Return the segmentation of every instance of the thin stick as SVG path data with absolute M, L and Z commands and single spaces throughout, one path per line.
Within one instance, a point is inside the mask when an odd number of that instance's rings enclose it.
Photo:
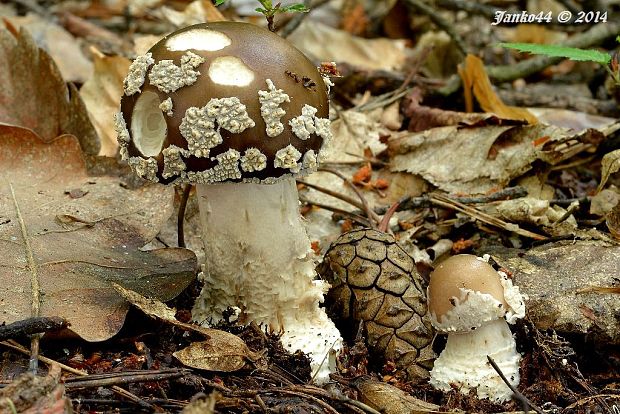
M 166 380 L 178 378 L 186 375 L 185 370 L 174 370 L 170 370 L 149 372 L 133 373 L 113 373 L 121 375 L 103 375 L 91 376 L 86 376 L 79 378 L 74 378 L 65 381 L 65 386 L 67 389 L 76 388 L 93 388 L 103 386 L 109 386 L 119 384 L 124 384 Z
M 544 411 L 533 403 L 526 397 L 515 388 L 507 379 L 503 373 L 493 359 L 493 358 L 488 355 L 487 354 L 487 358 L 489 362 L 500 377 L 513 393 L 515 399 L 519 401 L 524 405 L 531 407 L 536 413 L 540 414 L 544 414 Z
M 378 230 L 382 232 L 387 232 L 389 226 L 389 222 L 394 213 L 396 212 L 400 202 L 396 202 L 387 210 L 378 226 Z
M 0 325 L 0 340 L 3 340 L 22 335 L 29 335 L 62 329 L 67 326 L 67 321 L 58 317 L 36 317 L 18 321 L 17 321 L 8 325 Z
M 134 394 L 118 386 L 111 386 L 112 391 L 119 395 L 124 397 L 144 408 L 152 410 L 155 408 L 152 405 L 146 402 Z M 49 365 L 56 364 L 66 371 L 81 376 L 88 376 L 87 372 L 73 368 L 44 356 L 38 355 L 39 360 Z M 18 343 L 13 340 L 6 341 L 0 341 L 0 344 L 29 356 L 29 351 Z
M 438 194 L 431 197 L 431 202 L 434 204 L 459 211 L 468 215 L 476 219 L 493 226 L 498 227 L 504 230 L 513 232 L 522 236 L 531 238 L 535 240 L 545 240 L 547 237 L 521 228 L 515 224 L 506 222 L 498 218 L 483 212 L 473 207 L 462 204 L 443 195 Z
M 452 39 L 459 50 L 465 55 L 467 54 L 467 48 L 463 40 L 454 29 L 454 25 L 445 20 L 445 19 L 430 6 L 422 1 L 418 0 L 405 0 L 405 4 L 428 16 L 434 24 L 447 33 Z
M 515 64 L 498 66 L 490 66 L 486 68 L 489 76 L 492 80 L 499 83 L 504 82 L 509 82 L 519 78 L 523 78 L 539 72 L 544 69 L 566 59 L 559 57 L 548 57 L 541 54 L 530 59 L 523 60 Z M 596 25 L 587 31 L 573 36 L 566 40 L 561 46 L 580 48 L 586 48 L 599 44 L 608 38 L 615 37 L 620 30 L 620 21 L 611 21 Z M 445 86 L 438 91 L 442 95 L 450 95 L 458 90 L 461 85 L 461 78 L 457 75 L 453 75 Z
M 349 217 L 356 222 L 366 227 L 372 227 L 371 223 L 368 219 L 364 217 L 349 211 L 341 209 L 324 204 L 308 200 L 300 196 L 300 201 L 304 203 L 313 205 L 315 206 L 344 216 Z
M 12 198 L 20 227 L 25 249 L 31 276 L 31 317 L 40 317 L 40 286 L 38 277 L 37 266 L 34 257 L 27 229 L 19 205 L 17 201 L 12 183 L 9 183 Z M 29 370 L 36 375 L 38 367 L 38 360 L 40 336 L 37 333 L 31 336 L 31 349 L 29 365 Z
M 363 204 L 352 198 L 348 196 L 329 189 L 324 187 L 301 180 L 297 180 L 297 182 L 303 185 L 321 192 L 346 202 L 359 209 L 364 210 Z
M 318 171 L 328 172 L 337 176 L 341 178 L 356 194 L 362 203 L 363 205 L 363 210 L 366 214 L 372 227 L 376 229 L 376 227 L 380 221 L 380 217 L 371 209 L 366 199 L 362 194 L 357 188 L 348 178 L 338 171 L 330 168 L 323 167 L 319 167 Z
M 471 197 L 449 197 L 453 200 L 465 204 L 480 204 L 503 200 L 519 198 L 527 196 L 528 192 L 523 186 L 516 186 L 514 187 L 508 187 L 493 193 L 486 195 Z M 418 197 L 407 196 L 399 200 L 399 205 L 396 211 L 399 211 L 423 207 L 427 207 L 431 205 L 430 197 L 427 195 Z M 379 214 L 383 214 L 387 211 L 388 207 L 375 208 L 375 212 Z
M 279 389 L 270 389 L 262 391 L 264 390 L 256 391 L 259 393 L 278 393 L 288 395 L 293 395 L 300 398 L 309 400 L 315 403 L 323 408 L 327 412 L 333 414 L 340 414 L 335 409 L 321 399 L 305 393 L 308 391 L 304 390 L 301 392 L 289 390 Z

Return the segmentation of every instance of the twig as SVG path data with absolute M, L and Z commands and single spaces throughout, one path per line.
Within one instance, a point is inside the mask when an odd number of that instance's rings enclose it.
M 44 8 L 34 1 L 32 0 L 11 0 L 12 2 L 17 4 L 30 10 L 40 15 L 45 18 L 49 19 L 51 16 L 50 12 L 45 8 Z
M 323 193 L 346 202 L 359 209 L 364 211 L 364 207 L 362 203 L 344 194 L 342 194 L 324 187 L 301 180 L 297 180 L 297 182 L 307 187 L 312 188 Z
M 377 108 L 381 108 L 386 106 L 408 95 L 412 91 L 413 87 L 402 89 L 400 88 L 375 97 L 367 102 L 366 102 L 354 108 L 357 110 L 360 111 L 370 111 Z M 407 81 L 406 78 L 403 83 Z
M 330 387 L 327 391 L 331 397 L 341 402 L 352 406 L 358 408 L 364 412 L 370 414 L 381 414 L 380 412 L 369 406 L 360 401 L 352 399 L 341 392 L 341 391 L 334 387 Z M 360 331 L 358 329 L 358 335 L 360 335 Z
M 20 227 L 26 253 L 28 265 L 31 277 L 31 317 L 40 317 L 40 287 L 37 269 L 37 265 L 34 259 L 33 251 L 30 243 L 30 239 L 27 230 L 15 193 L 12 183 L 9 183 L 12 198 L 17 217 Z M 36 375 L 38 367 L 38 359 L 40 338 L 38 334 L 34 334 L 31 338 L 31 351 L 30 355 L 29 368 L 32 373 Z
M 493 6 L 487 5 L 476 1 L 458 0 L 438 0 L 437 3 L 438 6 L 452 10 L 461 10 L 465 11 L 469 14 L 476 14 L 485 16 L 489 18 L 493 18 L 496 12 L 502 10 Z
M 465 55 L 467 54 L 467 48 L 462 38 L 458 35 L 454 29 L 454 26 L 447 21 L 440 15 L 432 7 L 420 0 L 405 0 L 405 3 L 409 6 L 426 15 L 431 19 L 431 21 L 450 36 L 459 50 Z
M 108 386 L 120 384 L 124 384 L 165 380 L 178 378 L 186 375 L 188 371 L 183 369 L 167 369 L 169 370 L 151 371 L 126 372 L 83 376 L 79 378 L 70 378 L 65 380 L 65 385 L 67 389 L 76 388 L 91 388 L 103 386 Z
M 300 202 L 308 204 L 313 205 L 320 208 L 351 218 L 352 220 L 365 227 L 372 227 L 371 222 L 366 218 L 355 213 L 335 207 L 320 203 L 316 202 L 300 197 Z
M 527 77 L 563 60 L 564 58 L 550 57 L 539 55 L 529 59 L 523 60 L 515 64 L 499 66 L 490 66 L 486 67 L 489 77 L 494 81 L 499 83 L 504 82 L 509 82 L 519 78 Z M 573 36 L 565 41 L 562 46 L 581 48 L 587 48 L 599 44 L 609 38 L 616 36 L 620 29 L 620 21 L 611 21 L 596 25 L 587 31 Z M 442 95 L 449 95 L 456 92 L 461 87 L 461 78 L 457 75 L 453 75 L 445 86 L 437 91 Z
M 389 222 L 394 213 L 396 212 L 399 206 L 399 202 L 395 202 L 385 213 L 380 223 L 379 224 L 377 229 L 382 232 L 387 232 L 389 227 Z
M 453 199 L 461 203 L 466 204 L 475 204 L 486 203 L 495 201 L 519 198 L 527 196 L 528 192 L 526 188 L 521 186 L 516 186 L 514 187 L 508 187 L 490 194 L 481 196 L 473 197 L 453 197 Z
M 112 391 L 119 395 L 124 397 L 144 408 L 154 410 L 154 406 L 146 402 L 134 394 L 118 386 L 111 386 Z M 46 357 L 38 355 L 39 360 L 49 365 L 56 364 L 66 371 L 81 376 L 88 376 L 87 372 L 76 369 L 56 361 Z M 29 356 L 29 350 L 12 340 L 0 341 L 0 344 Z
M 59 317 L 35 317 L 15 322 L 8 325 L 4 325 L 0 326 L 0 340 L 3 340 L 23 335 L 29 335 L 62 329 L 68 325 L 66 320 Z
M 370 223 L 372 227 L 376 228 L 380 220 L 379 216 L 371 209 L 366 199 L 353 183 L 346 177 L 338 171 L 330 168 L 323 167 L 319 167 L 318 171 L 328 172 L 337 176 L 343 180 L 356 194 L 362 203 L 363 205 L 363 210 L 367 216 Z
M 580 209 L 580 205 L 579 201 L 574 201 L 574 202 L 570 204 L 567 208 L 565 213 L 559 218 L 554 222 L 551 225 L 551 227 L 554 227 L 558 225 L 566 220 L 576 211 Z
M 519 198 L 527 196 L 528 192 L 523 186 L 516 186 L 514 187 L 508 187 L 493 193 L 487 195 L 472 197 L 450 197 L 451 199 L 464 204 L 480 204 L 503 200 Z M 429 195 L 417 197 L 407 196 L 399 200 L 399 205 L 396 211 L 399 211 L 423 207 L 432 205 Z M 380 207 L 375 209 L 375 212 L 379 214 L 385 214 L 387 207 Z
M 296 390 L 277 389 L 274 388 L 266 390 L 260 390 L 256 392 L 261 393 L 279 393 L 287 395 L 292 395 L 303 399 L 307 399 L 313 402 L 323 408 L 327 412 L 333 414 L 340 414 L 335 409 L 328 404 L 322 400 L 311 395 L 307 394 L 307 390 L 305 389 L 300 392 Z
M 535 240 L 543 240 L 548 237 L 522 229 L 516 224 L 506 222 L 498 218 L 456 201 L 444 195 L 437 194 L 431 196 L 430 200 L 434 204 L 459 211 L 471 217 L 488 224 L 502 229 L 508 231 L 510 231 L 522 236 L 531 238 Z
M 581 9 L 571 0 L 556 0 L 560 3 L 568 10 L 574 15 L 577 15 Z
M 544 411 L 533 403 L 526 397 L 515 388 L 507 379 L 503 373 L 490 355 L 486 355 L 489 362 L 500 377 L 513 393 L 513 397 L 524 405 L 527 413 L 527 406 L 531 407 L 536 413 L 540 414 L 544 414 Z
M 183 191 L 180 202 L 177 219 L 177 231 L 178 247 L 186 247 L 185 239 L 184 234 L 184 221 L 186 208 L 190 193 L 192 188 L 192 184 L 186 184 L 183 189 Z

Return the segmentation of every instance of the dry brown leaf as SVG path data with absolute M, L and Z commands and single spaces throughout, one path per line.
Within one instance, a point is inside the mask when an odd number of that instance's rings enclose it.
M 171 300 L 193 280 L 197 257 L 190 251 L 176 247 L 142 252 L 140 248 L 153 238 L 171 213 L 173 189 L 158 185 L 149 185 L 136 190 L 124 189 L 116 177 L 88 177 L 80 147 L 75 136 L 63 135 L 46 143 L 29 129 L 0 124 L 0 214 L 0 244 L 2 252 L 0 259 L 0 307 L 5 322 L 10 323 L 30 316 L 32 299 L 31 281 L 39 281 L 41 294 L 41 316 L 61 316 L 71 323 L 70 329 L 86 340 L 98 341 L 110 338 L 122 327 L 129 304 L 110 286 L 113 281 L 131 289 L 162 300 Z M 82 197 L 72 198 L 69 193 L 76 189 L 85 190 Z
M 412 91 L 405 99 L 403 103 L 405 115 L 410 118 L 408 127 L 408 131 L 413 132 L 424 131 L 435 127 L 465 124 L 469 126 L 503 125 L 521 123 L 517 121 L 510 121 L 499 118 L 493 114 L 483 113 L 472 113 L 451 111 L 433 107 L 426 106 L 420 104 L 423 98 L 423 94 L 420 88 L 415 87 Z
M 81 88 L 80 93 L 101 141 L 100 155 L 113 157 L 116 153 L 118 147 L 117 136 L 114 126 L 113 114 L 118 111 L 120 99 L 123 94 L 123 81 L 127 73 L 131 62 L 127 58 L 120 56 L 106 56 L 94 47 L 91 49 L 94 60 L 94 72 Z
M 405 47 L 405 42 L 401 40 L 377 39 L 367 39 L 354 36 L 344 31 L 331 28 L 317 21 L 302 23 L 288 38 L 294 45 L 307 55 L 319 61 L 326 61 L 345 62 L 356 67 L 377 70 L 394 70 L 402 67 L 406 60 Z
M 84 54 L 76 38 L 63 28 L 52 21 L 43 18 L 30 12 L 27 16 L 12 17 L 8 20 L 18 28 L 25 28 L 32 36 L 36 41 L 37 45 L 48 53 L 54 60 L 59 69 L 62 76 L 66 81 L 71 82 L 83 83 L 90 75 L 93 66 L 91 62 Z
M 550 44 L 561 44 L 566 38 L 568 34 L 558 31 L 551 30 L 543 25 L 533 24 L 520 24 L 513 28 L 506 29 L 512 31 L 511 35 L 507 38 L 510 42 L 523 43 Z
M 482 60 L 474 55 L 468 54 L 463 65 L 459 67 L 458 71 L 463 81 L 466 103 L 467 112 L 473 112 L 473 100 L 471 94 L 472 91 L 482 109 L 486 112 L 491 112 L 504 119 L 520 120 L 524 120 L 533 125 L 538 122 L 535 116 L 526 109 L 508 106 L 504 104 L 495 92 L 484 67 Z
M 227 20 L 212 3 L 211 0 L 194 0 L 182 11 L 178 11 L 170 7 L 164 5 L 157 11 L 161 16 L 175 26 L 179 28 L 200 23 Z
M 241 340 L 230 343 L 230 335 L 212 335 L 205 341 L 194 342 L 184 349 L 174 352 L 173 356 L 186 366 L 203 370 L 223 372 L 232 372 L 242 369 L 251 360 L 248 347 Z
M 135 35 L 133 41 L 134 45 L 133 50 L 136 55 L 143 55 L 147 53 L 151 47 L 155 45 L 159 41 L 163 38 L 162 36 L 149 34 L 143 34 L 139 35 Z
M 366 12 L 363 4 L 359 3 L 349 4 L 352 7 L 345 7 L 341 21 L 341 28 L 345 31 L 353 35 L 362 36 L 366 31 L 370 22 L 370 21 Z
M 520 176 L 531 168 L 532 162 L 539 159 L 553 165 L 570 158 L 577 153 L 593 148 L 603 135 L 592 130 L 579 134 L 567 129 L 539 124 L 531 125 L 466 127 L 447 126 L 398 136 L 388 141 L 389 150 L 392 155 L 390 167 L 391 171 L 404 171 L 419 175 L 448 193 L 481 194 L 504 187 L 512 179 Z
M 606 224 L 609 230 L 612 235 L 616 240 L 620 240 L 620 202 L 612 210 L 612 211 L 607 214 L 606 220 Z
M 65 390 L 64 385 L 60 384 L 61 370 L 59 364 L 53 364 L 46 377 L 36 376 L 31 373 L 23 373 L 0 390 L 0 412 L 5 413 L 36 414 L 40 413 L 47 414 L 73 414 L 71 401 L 65 394 Z
M 614 118 L 605 117 L 572 110 L 553 108 L 527 108 L 538 120 L 541 123 L 553 125 L 565 128 L 570 128 L 576 131 L 582 131 L 588 129 L 597 129 L 602 131 L 606 128 L 612 127 L 618 120 Z
M 378 109 L 371 112 L 362 112 L 354 110 L 341 111 L 339 118 L 332 123 L 331 127 L 333 138 L 330 142 L 327 153 L 327 160 L 340 162 L 345 161 L 361 161 L 365 155 L 365 149 L 370 149 L 372 155 L 377 155 L 388 147 L 380 141 L 380 136 L 385 135 L 389 135 L 390 131 L 379 122 L 383 113 L 383 109 Z
M 235 335 L 224 331 L 204 327 L 178 321 L 175 316 L 176 311 L 156 299 L 144 297 L 138 293 L 124 288 L 117 284 L 112 284 L 118 293 L 149 316 L 162 320 L 187 331 L 194 331 L 206 337 L 206 341 L 194 342 L 189 346 L 173 354 L 180 362 L 189 367 L 207 370 L 225 372 L 235 371 L 242 368 L 248 362 L 253 362 L 259 359 L 260 355 L 253 352 L 248 348 L 244 341 Z
M 426 414 L 439 412 L 439 406 L 416 398 L 401 390 L 387 383 L 377 381 L 363 376 L 353 380 L 351 384 L 359 393 L 359 399 L 364 403 L 386 414 Z
M 620 191 L 615 188 L 607 188 L 609 189 L 604 189 L 595 195 L 591 197 L 590 204 L 590 208 L 589 212 L 594 215 L 601 216 L 605 216 L 613 210 L 620 202 Z
M 63 134 L 71 134 L 77 137 L 84 153 L 95 155 L 99 152 L 100 145 L 95 130 L 90 121 L 85 107 L 75 87 L 70 83 L 68 89 L 58 69 L 48 54 L 38 48 L 30 35 L 23 29 L 18 33 L 9 31 L 10 30 L 0 26 L 0 122 L 32 129 L 46 141 L 50 141 Z
M 620 170 L 620 150 L 615 150 L 604 155 L 601 162 L 601 181 L 597 189 L 597 193 L 601 191 L 607 182 L 610 176 Z

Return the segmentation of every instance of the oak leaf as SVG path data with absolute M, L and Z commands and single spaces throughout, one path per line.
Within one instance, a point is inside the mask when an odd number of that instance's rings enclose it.
M 147 251 L 140 250 L 158 231 L 171 212 L 173 189 L 153 184 L 134 190 L 125 189 L 117 177 L 87 175 L 83 154 L 76 138 L 70 135 L 62 135 L 47 142 L 30 130 L 0 123 L 0 270 L 0 320 L 9 323 L 31 316 L 33 305 L 39 303 L 41 316 L 59 316 L 68 320 L 71 330 L 87 341 L 100 341 L 110 338 L 122 327 L 129 304 L 110 284 L 115 282 L 142 294 L 165 301 L 174 298 L 193 280 L 196 261 L 194 253 L 186 249 L 170 248 Z M 76 188 L 81 190 L 82 197 L 70 197 Z

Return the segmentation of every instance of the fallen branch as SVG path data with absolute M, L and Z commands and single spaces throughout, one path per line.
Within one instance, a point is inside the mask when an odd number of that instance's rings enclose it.
M 8 325 L 4 325 L 0 326 L 0 341 L 20 336 L 59 330 L 69 326 L 65 319 L 58 317 L 33 317 L 27 319 L 15 322 Z
M 514 64 L 498 66 L 490 66 L 486 67 L 489 77 L 497 83 L 508 82 L 535 74 L 548 67 L 565 59 L 558 57 L 548 57 L 541 54 Z M 583 33 L 577 34 L 566 40 L 562 46 L 578 48 L 586 48 L 598 45 L 607 39 L 616 36 L 620 30 L 620 21 L 602 23 L 592 27 L 591 29 Z M 437 91 L 442 95 L 450 95 L 456 92 L 461 86 L 461 78 L 457 75 L 453 75 L 445 86 Z

